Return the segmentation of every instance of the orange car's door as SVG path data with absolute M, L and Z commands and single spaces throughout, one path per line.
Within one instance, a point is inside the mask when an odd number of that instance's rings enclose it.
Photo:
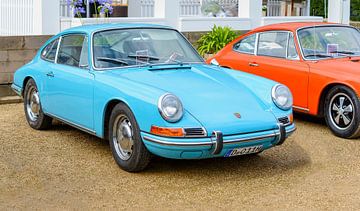
M 250 73 L 265 77 L 286 85 L 292 92 L 294 99 L 294 106 L 305 109 L 308 108 L 308 90 L 309 66 L 305 62 L 301 61 L 296 49 L 293 34 L 290 32 L 278 31 L 276 32 L 267 32 L 259 33 L 258 38 L 258 46 L 256 56 L 252 58 L 254 59 L 249 61 Z
M 254 59 L 255 49 L 256 34 L 255 34 L 247 36 L 240 41 L 232 46 L 232 50 L 228 51 L 222 55 L 219 61 L 221 65 L 222 64 L 233 69 L 249 72 L 250 70 L 249 66 L 249 62 Z

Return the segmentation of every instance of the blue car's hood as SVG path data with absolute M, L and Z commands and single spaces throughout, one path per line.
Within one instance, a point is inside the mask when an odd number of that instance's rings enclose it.
M 276 128 L 276 119 L 268 107 L 243 84 L 228 74 L 219 69 L 215 69 L 205 65 L 193 65 L 192 67 L 177 69 L 145 69 L 142 71 L 111 71 L 115 74 L 133 81 L 155 87 L 162 90 L 175 94 L 181 99 L 185 109 L 197 119 L 207 130 L 209 134 L 213 131 L 219 130 L 226 134 L 244 133 L 254 131 L 271 129 Z M 235 113 L 239 113 L 241 118 L 236 117 Z

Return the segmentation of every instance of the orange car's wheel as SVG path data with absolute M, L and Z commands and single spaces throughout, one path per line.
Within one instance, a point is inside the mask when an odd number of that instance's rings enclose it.
M 344 138 L 355 138 L 359 137 L 360 133 L 360 102 L 358 96 L 350 88 L 343 86 L 334 86 L 329 92 L 325 100 L 325 118 L 327 124 L 335 135 Z

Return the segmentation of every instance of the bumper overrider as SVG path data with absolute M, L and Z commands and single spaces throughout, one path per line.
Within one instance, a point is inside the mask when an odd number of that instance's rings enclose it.
M 247 133 L 232 135 L 224 135 L 219 131 L 214 131 L 211 137 L 195 138 L 176 138 L 159 136 L 144 132 L 140 132 L 144 143 L 148 150 L 154 154 L 164 157 L 178 159 L 195 159 L 217 157 L 225 156 L 230 150 L 237 148 L 256 146 L 261 145 L 263 150 L 265 150 L 275 146 L 283 144 L 287 137 L 289 137 L 296 129 L 295 124 L 285 125 L 279 124 L 278 128 L 270 130 Z

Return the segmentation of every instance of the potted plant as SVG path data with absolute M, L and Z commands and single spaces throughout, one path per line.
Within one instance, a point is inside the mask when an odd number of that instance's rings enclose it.
M 233 28 L 227 27 L 223 27 L 214 25 L 211 32 L 208 33 L 204 35 L 197 41 L 198 47 L 197 49 L 201 56 L 202 56 L 206 59 L 210 57 L 214 54 L 221 50 L 223 48 L 230 42 L 232 41 L 238 36 L 236 32 L 231 29 Z

